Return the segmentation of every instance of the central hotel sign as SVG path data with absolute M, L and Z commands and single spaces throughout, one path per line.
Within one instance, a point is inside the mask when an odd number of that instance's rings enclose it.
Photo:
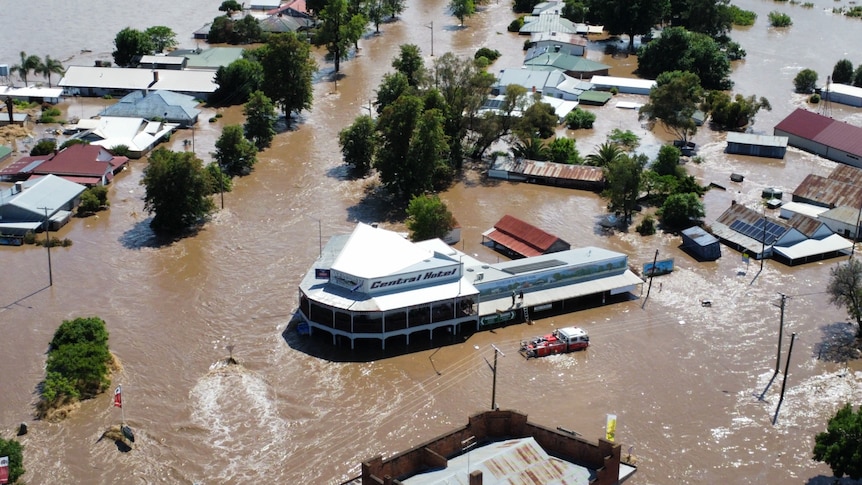
M 372 280 L 369 289 L 371 291 L 391 288 L 396 287 L 412 286 L 433 280 L 455 276 L 458 272 L 458 266 L 449 270 L 429 271 L 404 275 L 392 278 Z

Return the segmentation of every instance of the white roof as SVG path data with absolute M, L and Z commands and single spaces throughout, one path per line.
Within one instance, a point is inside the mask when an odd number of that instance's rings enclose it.
M 213 93 L 218 87 L 215 81 L 215 72 L 206 70 L 189 70 L 117 68 L 78 66 L 70 66 L 58 85 L 64 88 L 93 88 L 102 89 L 155 90 L 164 90 L 180 92 Z
M 18 88 L 6 86 L 0 86 L 0 95 L 4 96 L 19 97 L 31 97 L 54 98 L 60 98 L 64 92 L 62 88 L 33 87 L 31 86 Z
M 593 76 L 590 81 L 592 84 L 604 86 L 615 86 L 635 88 L 646 89 L 650 89 L 656 84 L 656 80 L 649 80 L 621 77 L 605 76 Z
M 127 145 L 133 152 L 145 151 L 151 147 L 166 134 L 176 129 L 179 125 L 175 123 L 165 123 L 145 120 L 141 118 L 111 117 L 104 116 L 98 119 L 95 127 L 89 128 L 89 132 L 78 134 L 83 138 L 89 140 L 91 144 L 101 146 L 107 149 L 120 145 Z M 88 121 L 85 125 L 89 125 Z
M 773 247 L 775 252 L 781 254 L 791 260 L 795 260 L 837 251 L 848 250 L 853 246 L 852 242 L 836 234 L 833 234 L 821 240 L 809 239 L 788 247 L 777 246 Z
M 181 65 L 187 60 L 183 57 L 178 56 L 156 55 L 145 55 L 141 57 L 139 62 L 144 65 L 151 64 L 176 65 Z
M 790 212 L 802 214 L 811 217 L 817 217 L 824 212 L 828 211 L 829 209 L 825 207 L 809 204 L 791 201 L 783 204 L 781 208 L 783 213 L 784 209 Z
M 359 223 L 353 231 L 343 249 L 334 262 L 331 268 L 357 277 L 369 279 L 407 271 L 411 267 L 421 263 L 430 261 L 434 256 L 434 252 L 413 243 L 396 233 L 388 230 L 375 228 L 367 224 Z
M 835 83 L 831 83 L 828 87 L 828 92 L 833 92 L 839 94 L 853 96 L 857 97 L 862 98 L 862 87 L 857 87 L 845 84 Z M 823 88 L 823 92 L 827 92 L 827 88 Z
M 638 109 L 645 105 L 642 103 L 633 102 L 629 101 L 620 101 L 616 103 L 615 107 L 623 109 Z
M 789 138 L 785 136 L 776 136 L 756 134 L 733 132 L 732 131 L 727 133 L 726 141 L 729 143 L 737 143 L 763 146 L 782 147 L 787 147 Z

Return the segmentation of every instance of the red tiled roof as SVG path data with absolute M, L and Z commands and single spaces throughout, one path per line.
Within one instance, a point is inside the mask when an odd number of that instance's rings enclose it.
M 799 108 L 797 109 L 774 127 L 774 132 L 781 132 L 807 139 L 857 156 L 862 157 L 862 128 L 829 118 L 825 116 Z
M 526 257 L 542 255 L 558 243 L 568 246 L 566 242 L 555 236 L 512 216 L 506 215 L 494 225 L 494 229 L 486 234 L 490 239 Z

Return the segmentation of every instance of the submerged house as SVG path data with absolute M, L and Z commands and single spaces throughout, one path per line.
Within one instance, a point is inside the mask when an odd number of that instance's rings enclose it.
M 70 220 L 74 208 L 79 204 L 81 194 L 86 190 L 85 186 L 54 175 L 48 175 L 43 177 L 17 182 L 10 188 L 0 190 L 0 243 L 8 245 L 20 245 L 22 237 L 28 232 L 37 232 L 45 229 L 47 219 L 49 230 L 57 230 Z
M 152 120 L 159 119 L 171 123 L 175 123 L 180 127 L 190 127 L 196 123 L 201 111 L 196 108 L 198 101 L 192 96 L 162 90 L 151 92 L 147 90 L 140 90 L 128 94 L 113 105 L 109 106 L 101 112 L 100 116 L 132 118 L 140 118 Z

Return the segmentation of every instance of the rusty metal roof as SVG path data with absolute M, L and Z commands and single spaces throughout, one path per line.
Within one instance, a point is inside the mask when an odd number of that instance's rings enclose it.
M 787 222 L 788 225 L 806 236 L 806 237 L 811 238 L 815 233 L 823 224 L 823 222 L 816 219 L 796 212 Z
M 603 170 L 599 167 L 583 165 L 574 165 L 550 162 L 526 160 L 520 160 L 515 165 L 515 171 L 534 177 L 553 178 L 592 182 L 601 182 L 604 178 Z
M 522 255 L 529 257 L 543 254 L 555 245 L 564 245 L 566 250 L 571 246 L 559 238 L 513 216 L 506 215 L 495 224 L 493 230 L 488 231 L 485 235 L 495 242 L 504 246 Z
M 862 185 L 847 183 L 837 180 L 813 174 L 809 174 L 796 189 L 793 193 L 794 202 L 802 199 L 806 201 L 811 201 L 823 206 L 831 208 L 839 206 L 844 206 L 859 207 L 862 200 Z
M 842 164 L 838 164 L 833 170 L 828 177 L 830 179 L 852 184 L 862 185 L 862 169 L 857 168 L 850 165 Z

